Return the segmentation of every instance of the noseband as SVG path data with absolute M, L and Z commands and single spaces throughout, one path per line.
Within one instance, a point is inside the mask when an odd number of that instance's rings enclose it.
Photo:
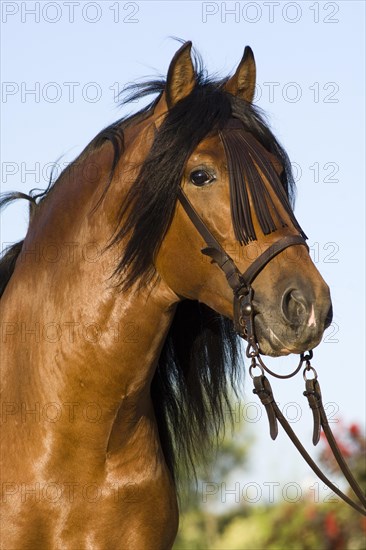
M 266 366 L 261 358 L 254 327 L 253 291 L 252 284 L 255 279 L 267 264 L 280 253 L 290 246 L 301 245 L 309 249 L 302 235 L 292 235 L 281 238 L 270 246 L 253 261 L 244 273 L 240 272 L 232 259 L 225 251 L 200 217 L 180 186 L 178 192 L 178 198 L 186 213 L 208 246 L 200 251 L 205 255 L 211 257 L 223 272 L 233 292 L 234 326 L 235 331 L 248 342 L 246 354 L 251 360 L 249 372 L 254 384 L 253 392 L 259 397 L 266 410 L 269 422 L 271 439 L 276 439 L 278 432 L 278 421 L 302 456 L 318 477 L 343 500 L 357 511 L 366 516 L 366 498 L 345 461 L 332 432 L 329 425 L 322 401 L 322 397 L 317 374 L 310 362 L 313 356 L 313 351 L 300 355 L 299 366 L 289 375 L 280 375 L 272 371 Z M 303 393 L 307 398 L 313 413 L 313 445 L 317 444 L 320 438 L 320 431 L 322 427 L 333 454 L 341 470 L 361 504 L 361 506 L 344 493 L 327 478 L 307 452 L 277 405 L 269 382 L 265 375 L 264 371 L 278 378 L 289 378 L 298 373 L 305 362 L 303 374 L 307 389 Z M 261 372 L 260 376 L 253 376 L 254 368 L 259 368 Z M 309 378 L 310 373 L 313 377 Z

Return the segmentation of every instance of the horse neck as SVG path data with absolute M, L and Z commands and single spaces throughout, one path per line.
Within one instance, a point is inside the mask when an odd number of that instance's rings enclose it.
M 127 189 L 123 176 L 117 174 L 100 207 L 93 211 L 93 207 L 103 188 L 110 164 L 110 147 L 103 146 L 77 165 L 71 176 L 57 183 L 30 226 L 14 273 L 2 301 L 5 332 L 3 339 L 10 362 L 4 365 L 5 395 L 9 401 L 23 403 L 30 410 L 38 403 L 41 409 L 51 402 L 55 404 L 53 410 L 63 412 L 66 404 L 78 403 L 76 410 L 85 411 L 87 407 L 102 416 L 97 422 L 87 427 L 99 431 L 103 441 L 121 409 L 133 419 L 151 409 L 149 389 L 160 352 L 173 315 L 177 298 L 160 279 L 153 287 L 137 291 L 136 285 L 122 293 L 111 276 L 122 248 L 104 249 L 115 229 L 116 205 Z M 100 180 L 93 184 L 85 175 L 85 162 L 94 162 L 99 168 Z M 62 422 L 58 422 L 54 429 L 62 429 Z

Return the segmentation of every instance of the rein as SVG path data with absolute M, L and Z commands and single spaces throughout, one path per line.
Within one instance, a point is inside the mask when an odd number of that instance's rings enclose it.
M 260 355 L 254 328 L 254 310 L 252 302 L 254 293 L 252 283 L 265 266 L 282 251 L 293 245 L 302 245 L 309 249 L 303 237 L 299 235 L 283 237 L 274 243 L 254 260 L 244 273 L 240 272 L 232 259 L 225 251 L 200 217 L 181 188 L 178 189 L 178 198 L 186 213 L 208 246 L 200 251 L 205 255 L 211 257 L 224 273 L 234 295 L 234 327 L 239 336 L 247 340 L 246 356 L 252 361 L 248 371 L 254 383 L 253 392 L 259 397 L 266 410 L 269 423 L 271 439 L 275 440 L 278 434 L 278 421 L 290 439 L 315 474 L 337 495 L 357 511 L 366 516 L 366 498 L 345 461 L 332 432 L 324 409 L 320 387 L 316 370 L 312 366 L 310 362 L 313 356 L 313 351 L 300 355 L 300 360 L 298 366 L 292 373 L 285 375 L 280 375 L 270 370 L 264 363 Z M 360 503 L 355 502 L 330 481 L 320 469 L 310 456 L 283 415 L 276 403 L 271 386 L 263 371 L 281 379 L 289 378 L 297 374 L 305 364 L 303 375 L 306 389 L 302 394 L 307 397 L 309 405 L 313 413 L 313 444 L 317 445 L 320 438 L 320 432 L 322 428 L 338 465 Z M 262 372 L 259 376 L 254 376 L 253 371 L 257 368 Z

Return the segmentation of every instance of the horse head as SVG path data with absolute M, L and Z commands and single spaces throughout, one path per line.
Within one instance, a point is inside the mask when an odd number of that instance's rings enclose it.
M 164 237 L 158 242 L 155 229 L 151 229 L 150 236 L 154 254 L 151 258 L 157 274 L 180 299 L 198 300 L 229 319 L 234 319 L 233 291 L 217 263 L 201 253 L 206 244 L 202 235 L 197 231 L 178 197 L 182 191 L 194 211 L 228 256 L 233 258 L 240 273 L 244 273 L 254 260 L 279 240 L 296 235 L 306 238 L 294 215 L 292 207 L 293 186 L 290 163 L 287 156 L 253 104 L 255 88 L 256 68 L 252 50 L 247 47 L 234 75 L 226 81 L 213 83 L 206 80 L 195 69 L 191 56 L 191 43 L 187 42 L 177 52 L 170 65 L 165 89 L 155 103 L 149 125 L 144 130 L 151 132 L 151 119 L 154 129 L 153 140 L 147 160 L 140 172 L 133 189 L 139 186 L 140 194 L 129 195 L 135 199 L 135 213 L 128 218 L 127 226 L 133 229 L 136 240 L 129 243 L 124 263 L 132 259 L 131 250 L 141 242 L 142 213 L 153 220 L 153 209 L 162 213 L 165 220 Z M 318 345 L 332 317 L 329 289 L 314 265 L 305 246 L 295 242 L 262 267 L 252 284 L 255 333 L 262 353 L 274 356 L 303 352 Z M 157 198 L 163 189 L 169 189 L 164 199 Z

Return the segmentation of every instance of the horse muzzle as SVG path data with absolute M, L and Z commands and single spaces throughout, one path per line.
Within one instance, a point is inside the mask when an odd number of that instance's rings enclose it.
M 279 306 L 276 310 L 265 307 L 256 303 L 255 294 L 253 299 L 254 321 L 254 329 L 260 352 L 266 355 L 274 356 L 287 355 L 291 353 L 300 354 L 317 346 L 321 341 L 325 329 L 329 327 L 332 321 L 332 306 L 328 287 L 324 284 L 316 297 L 312 292 L 307 293 L 303 286 L 301 290 L 292 287 L 285 290 L 281 296 Z M 268 313 L 262 313 L 263 309 Z

